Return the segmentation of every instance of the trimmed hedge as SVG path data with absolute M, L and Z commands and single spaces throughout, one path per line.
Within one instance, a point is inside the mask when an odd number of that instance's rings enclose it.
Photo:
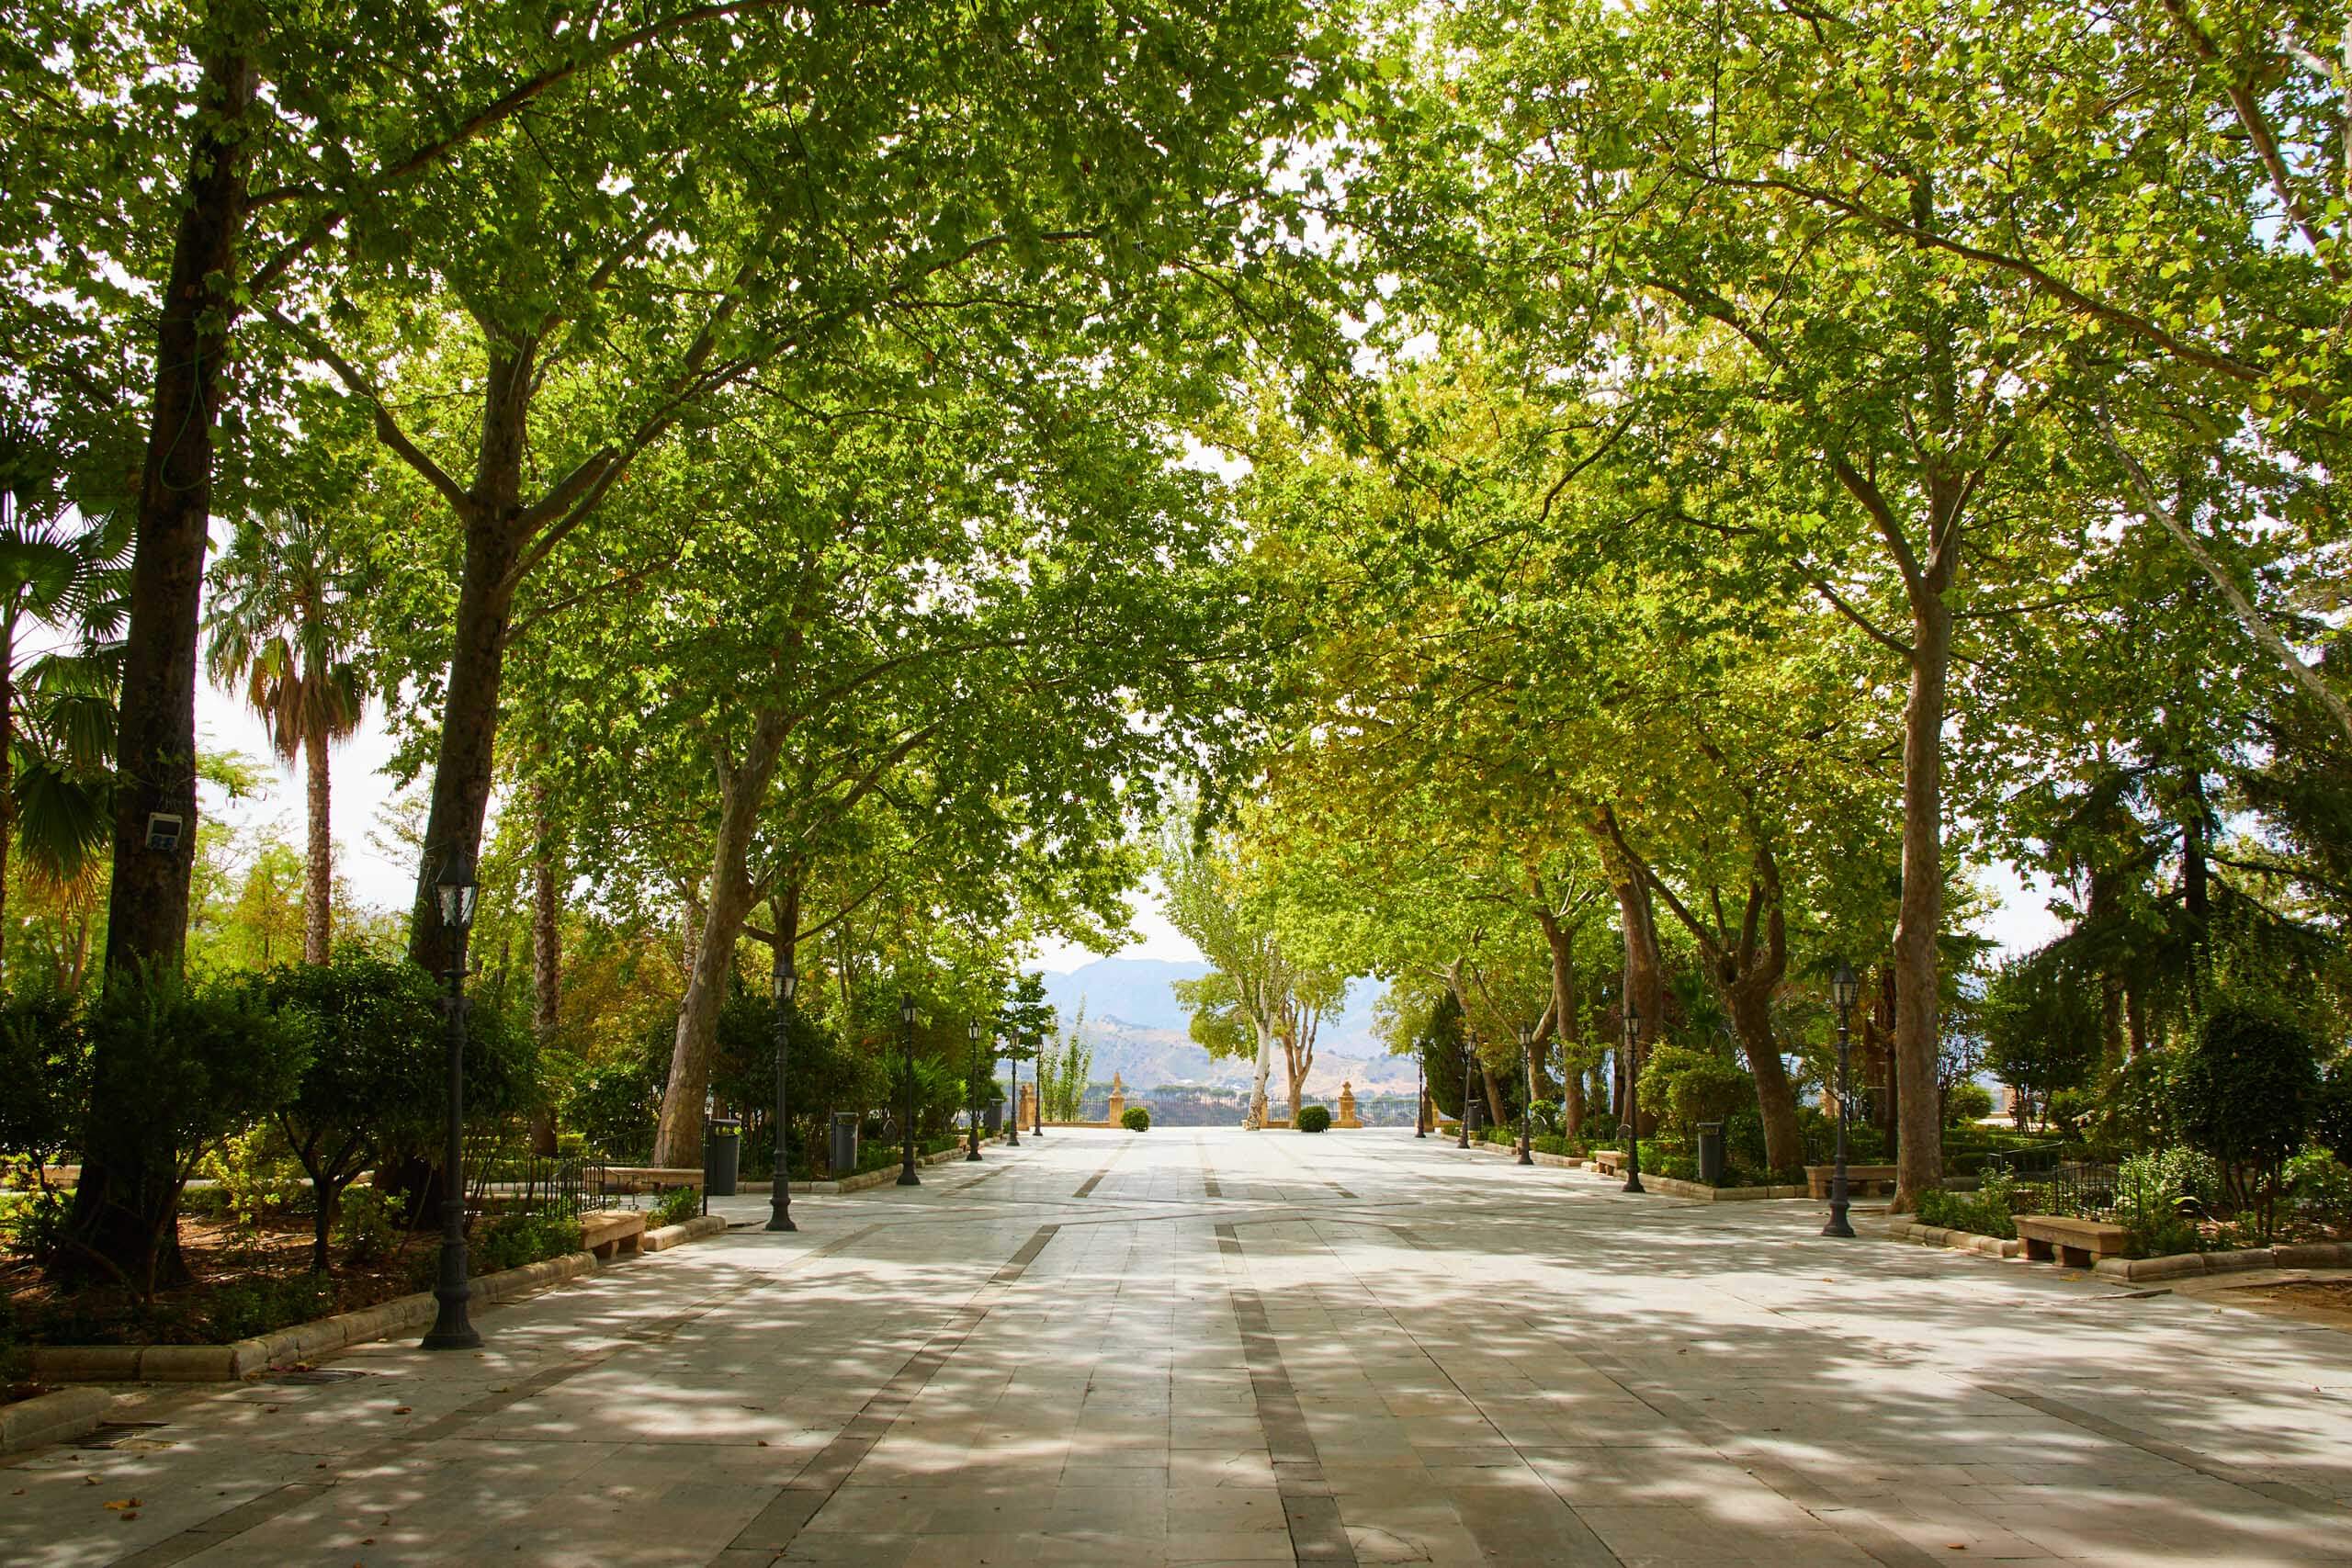
M 1295 1122 L 1296 1130 L 1303 1133 L 1321 1133 L 1327 1131 L 1332 1121 L 1331 1113 L 1327 1107 L 1320 1105 L 1310 1105 L 1301 1109 Z

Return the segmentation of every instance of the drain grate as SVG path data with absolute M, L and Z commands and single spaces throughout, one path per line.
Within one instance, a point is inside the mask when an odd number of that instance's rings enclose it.
M 345 1382 L 360 1379 L 369 1374 L 360 1370 L 337 1368 L 321 1369 L 304 1368 L 276 1373 L 260 1381 L 277 1385 L 317 1385 Z
M 104 1450 L 115 1448 L 147 1432 L 166 1425 L 159 1421 L 117 1422 L 102 1424 L 85 1436 L 76 1446 L 87 1450 Z

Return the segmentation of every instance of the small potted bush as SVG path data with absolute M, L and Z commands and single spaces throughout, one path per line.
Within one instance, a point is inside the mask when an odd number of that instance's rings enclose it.
M 1304 1107 L 1297 1115 L 1295 1125 L 1298 1132 L 1318 1134 L 1326 1131 L 1331 1124 L 1331 1113 L 1327 1107 L 1318 1104 Z
M 1132 1105 L 1125 1108 L 1121 1118 L 1121 1124 L 1129 1132 L 1141 1133 L 1147 1131 L 1151 1123 L 1148 1109 L 1140 1105 Z

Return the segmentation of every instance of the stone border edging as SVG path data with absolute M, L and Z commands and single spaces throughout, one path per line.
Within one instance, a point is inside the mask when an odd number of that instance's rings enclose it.
M 1887 1234 L 1891 1239 L 1974 1252 L 1985 1256 L 2005 1258 L 2018 1258 L 2021 1254 L 2021 1243 L 2015 1239 L 2006 1239 L 1943 1227 L 1929 1226 L 1898 1217 L 1890 1220 Z
M 1560 1156 L 1539 1150 L 1532 1150 L 1530 1156 L 1536 1165 L 1549 1168 L 1577 1169 L 1581 1168 L 1588 1163 L 1585 1156 Z M 1503 1145 L 1481 1143 L 1471 1145 L 1472 1152 L 1489 1154 L 1516 1159 L 1516 1145 Z
M 437 1314 L 437 1302 L 430 1292 L 419 1292 L 252 1338 L 214 1346 L 89 1346 L 36 1347 L 31 1351 L 30 1379 L 38 1382 L 238 1382 L 260 1376 L 272 1366 L 311 1360 L 356 1345 L 429 1326 Z M 479 1306 L 494 1305 L 603 1268 L 593 1253 L 582 1251 L 472 1279 L 469 1303 Z M 646 1232 L 640 1246 L 644 1252 L 661 1251 L 726 1231 L 728 1222 L 715 1214 Z
M 103 1424 L 118 1395 L 104 1388 L 65 1388 L 0 1406 L 0 1454 L 80 1438 Z
M 896 1181 L 898 1168 L 887 1166 L 839 1180 L 794 1181 L 789 1185 L 792 1194 L 841 1195 Z M 918 1165 L 926 1167 L 963 1158 L 967 1147 L 961 1142 L 948 1149 L 919 1156 Z M 735 1196 L 773 1194 L 773 1180 L 754 1180 L 739 1183 Z M 1003 1144 L 1003 1133 L 983 1135 L 983 1145 Z M 1066 1124 L 1047 1122 L 1048 1127 Z
M 2108 1258 L 2098 1260 L 2092 1269 L 2096 1275 L 2134 1282 L 2257 1269 L 2326 1269 L 2352 1266 L 2352 1243 L 2315 1243 L 2199 1253 L 2177 1254 L 2147 1258 Z
M 676 1224 L 656 1228 L 644 1232 L 639 1239 L 640 1251 L 646 1253 L 659 1252 L 724 1232 L 729 1228 L 729 1222 L 722 1216 L 713 1214 L 696 1216 Z

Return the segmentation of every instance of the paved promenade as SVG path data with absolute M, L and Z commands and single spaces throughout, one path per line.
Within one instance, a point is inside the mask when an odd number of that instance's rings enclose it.
M 160 1398 L 118 1448 L 42 1450 L 0 1465 L 0 1564 L 1913 1564 L 2052 1559 L 2120 1564 L 2352 1563 L 2352 1334 L 2173 1294 L 2134 1295 L 2085 1276 L 1872 1240 L 1823 1241 L 1816 1205 L 1627 1199 L 1603 1179 L 1467 1154 L 1399 1132 L 1306 1134 L 1160 1128 L 1145 1134 L 1063 1131 L 925 1174 L 925 1187 L 796 1201 L 797 1235 L 744 1229 L 481 1314 L 485 1351 L 451 1356 L 380 1344 L 335 1358 L 347 1381 L 203 1389 Z M 719 1206 L 756 1224 L 763 1198 Z

